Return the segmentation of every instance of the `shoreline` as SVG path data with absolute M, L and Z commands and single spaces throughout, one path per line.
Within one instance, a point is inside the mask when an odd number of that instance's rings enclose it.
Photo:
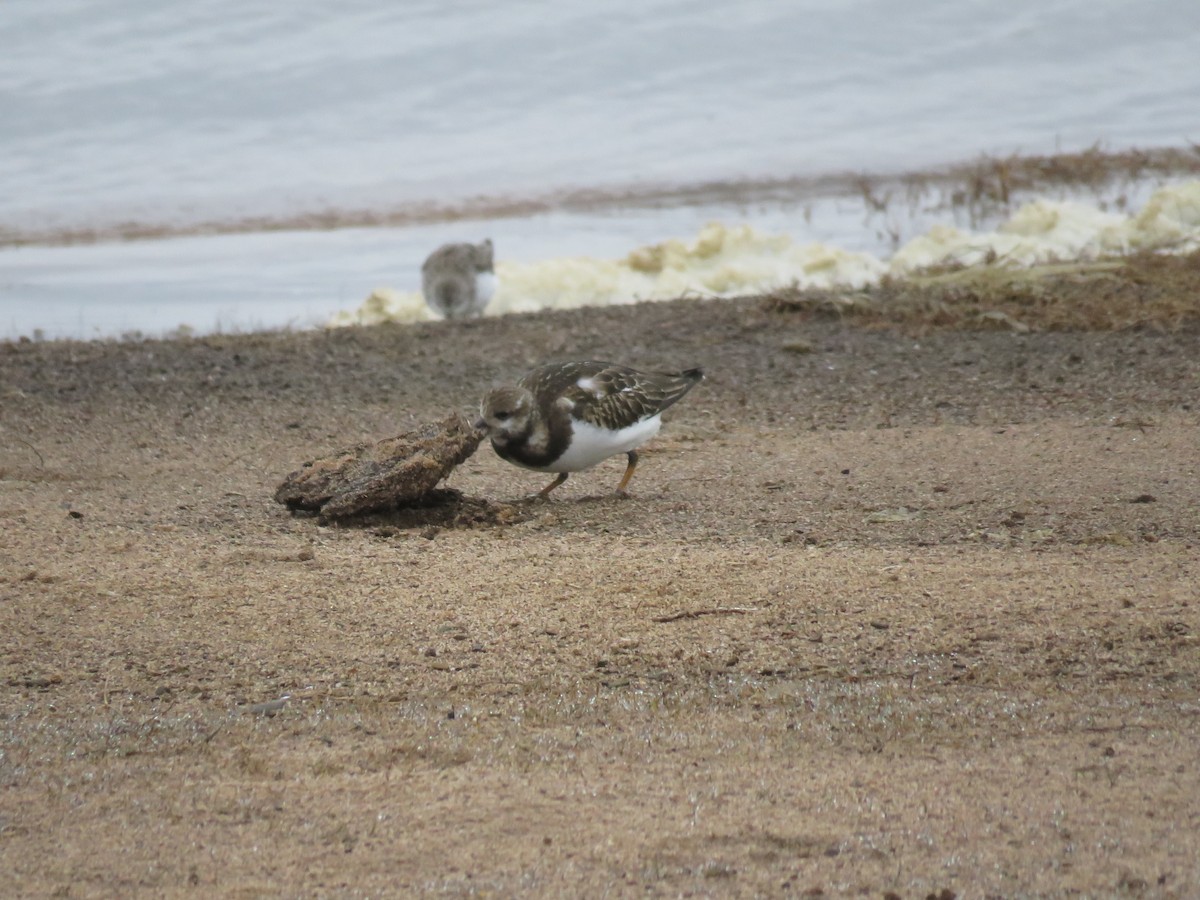
M 540 309 L 628 303 L 632 299 L 748 295 L 783 285 L 851 292 L 846 286 L 897 285 L 902 278 L 921 286 L 930 275 L 996 294 L 994 286 L 1006 281 L 1021 293 L 1044 276 L 1073 295 L 1068 272 L 1106 289 L 1097 273 L 1125 264 L 1122 254 L 1160 252 L 1182 254 L 1200 244 L 1196 212 L 1200 196 L 1200 178 L 1162 188 L 1147 196 L 1134 195 L 1127 213 L 1106 211 L 1104 205 L 1042 199 L 1025 203 L 1007 219 L 983 229 L 968 228 L 955 211 L 953 227 L 927 211 L 907 226 L 913 237 L 900 243 L 905 228 L 887 213 L 885 200 L 863 198 L 861 204 L 884 204 L 875 216 L 893 240 L 889 251 L 882 231 L 865 246 L 863 223 L 828 202 L 809 228 L 784 209 L 759 209 L 756 226 L 740 225 L 708 209 L 677 207 L 622 220 L 619 227 L 598 218 L 565 221 L 553 236 L 540 219 L 497 222 L 507 252 L 497 268 L 500 285 L 488 314 L 494 316 Z M 414 279 L 430 247 L 461 236 L 436 229 L 271 233 L 73 247 L 26 247 L 5 254 L 3 299 L 8 325 L 3 339 L 164 335 L 431 319 Z M 979 274 L 941 272 L 949 265 L 970 265 Z M 983 200 L 971 200 L 971 217 L 983 215 Z
M 1200 324 L 1200 251 L 1182 254 L 1142 251 L 1123 256 L 1028 266 L 1008 266 L 1001 261 L 971 266 L 944 266 L 897 277 L 885 277 L 880 284 L 861 288 L 806 289 L 784 288 L 761 295 L 765 303 L 777 309 L 844 320 L 868 327 L 893 326 L 915 329 L 998 329 L 1022 333 L 1059 330 L 1116 331 L 1133 329 L 1190 330 Z M 174 334 L 147 337 L 138 333 L 89 339 L 28 337 L 0 338 L 0 348 L 11 345 L 169 342 L 258 335 L 307 334 L 375 326 L 355 324 L 196 335 L 183 325 Z M 531 311 L 478 320 L 483 323 L 539 315 Z M 581 309 L 626 309 L 648 303 L 677 302 L 656 300 L 627 305 L 587 307 Z M 702 297 L 677 301 L 687 303 L 720 303 L 722 298 Z M 431 326 L 435 322 L 401 323 L 397 327 Z
M 322 231 L 355 228 L 410 227 L 467 221 L 484 221 L 557 212 L 599 212 L 667 205 L 785 203 L 800 206 L 821 199 L 852 198 L 862 202 L 866 212 L 880 215 L 896 204 L 913 209 L 933 203 L 936 210 L 966 210 L 973 221 L 1000 214 L 1021 198 L 1052 189 L 1086 190 L 1100 196 L 1105 189 L 1152 179 L 1159 185 L 1177 179 L 1200 177 L 1200 153 L 1195 148 L 1167 147 L 1106 150 L 1097 145 L 1081 151 L 1046 155 L 983 155 L 971 160 L 949 162 L 922 170 L 887 173 L 845 172 L 815 175 L 718 179 L 690 184 L 639 184 L 594 188 L 562 188 L 538 196 L 480 196 L 448 202 L 419 199 L 381 209 L 326 209 L 192 222 L 126 222 L 23 230 L 0 226 L 0 250 L 28 246 L 57 246 L 285 231 Z

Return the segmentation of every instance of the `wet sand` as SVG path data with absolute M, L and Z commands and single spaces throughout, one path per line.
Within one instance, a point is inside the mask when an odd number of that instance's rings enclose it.
M 1198 329 L 1012 333 L 821 317 L 813 305 L 754 299 L 650 304 L 469 322 L 137 343 L 0 344 L 0 896 L 730 895 L 1193 896 L 1200 892 L 1200 406 Z M 292 514 L 271 499 L 277 484 L 306 459 L 468 409 L 491 384 L 550 358 L 602 357 L 647 367 L 705 366 L 709 373 L 647 449 L 626 501 L 612 496 L 621 461 L 572 478 L 546 503 L 521 500 L 549 479 L 508 466 L 484 447 L 448 483 L 494 515 L 425 521 L 411 513 L 335 525 Z M 1112 301 L 1147 295 L 1149 275 Z

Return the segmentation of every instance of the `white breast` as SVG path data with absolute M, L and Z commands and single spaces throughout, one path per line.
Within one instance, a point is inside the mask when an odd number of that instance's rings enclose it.
M 476 274 L 476 282 L 475 282 L 477 305 L 480 309 L 488 304 L 492 298 L 496 289 L 497 281 L 495 274 L 492 272 L 481 272 Z
M 592 467 L 611 456 L 628 452 L 642 445 L 657 434 L 661 425 L 660 415 L 655 415 L 618 431 L 612 432 L 581 421 L 573 421 L 574 434 L 569 447 L 555 462 L 546 467 L 545 471 L 558 472 L 576 472 Z

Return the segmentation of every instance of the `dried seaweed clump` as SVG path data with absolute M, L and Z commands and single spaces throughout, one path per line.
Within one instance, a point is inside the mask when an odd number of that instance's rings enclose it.
M 410 432 L 374 443 L 362 443 L 309 462 L 285 478 L 274 495 L 276 501 L 287 505 L 289 509 L 315 511 L 328 518 L 344 518 L 417 505 L 428 497 L 438 483 L 475 451 L 482 437 L 461 412 L 454 412 L 441 421 L 427 424 Z

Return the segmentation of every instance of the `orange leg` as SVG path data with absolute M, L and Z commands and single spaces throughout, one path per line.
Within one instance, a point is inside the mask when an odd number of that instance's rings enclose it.
M 548 497 L 551 492 L 566 481 L 569 477 L 569 473 L 558 473 L 555 480 L 542 490 L 538 492 L 538 496 L 543 498 Z
M 616 490 L 617 495 L 626 495 L 626 488 L 634 473 L 638 459 L 638 455 L 636 451 L 629 451 L 627 454 L 628 463 L 624 474 Z

